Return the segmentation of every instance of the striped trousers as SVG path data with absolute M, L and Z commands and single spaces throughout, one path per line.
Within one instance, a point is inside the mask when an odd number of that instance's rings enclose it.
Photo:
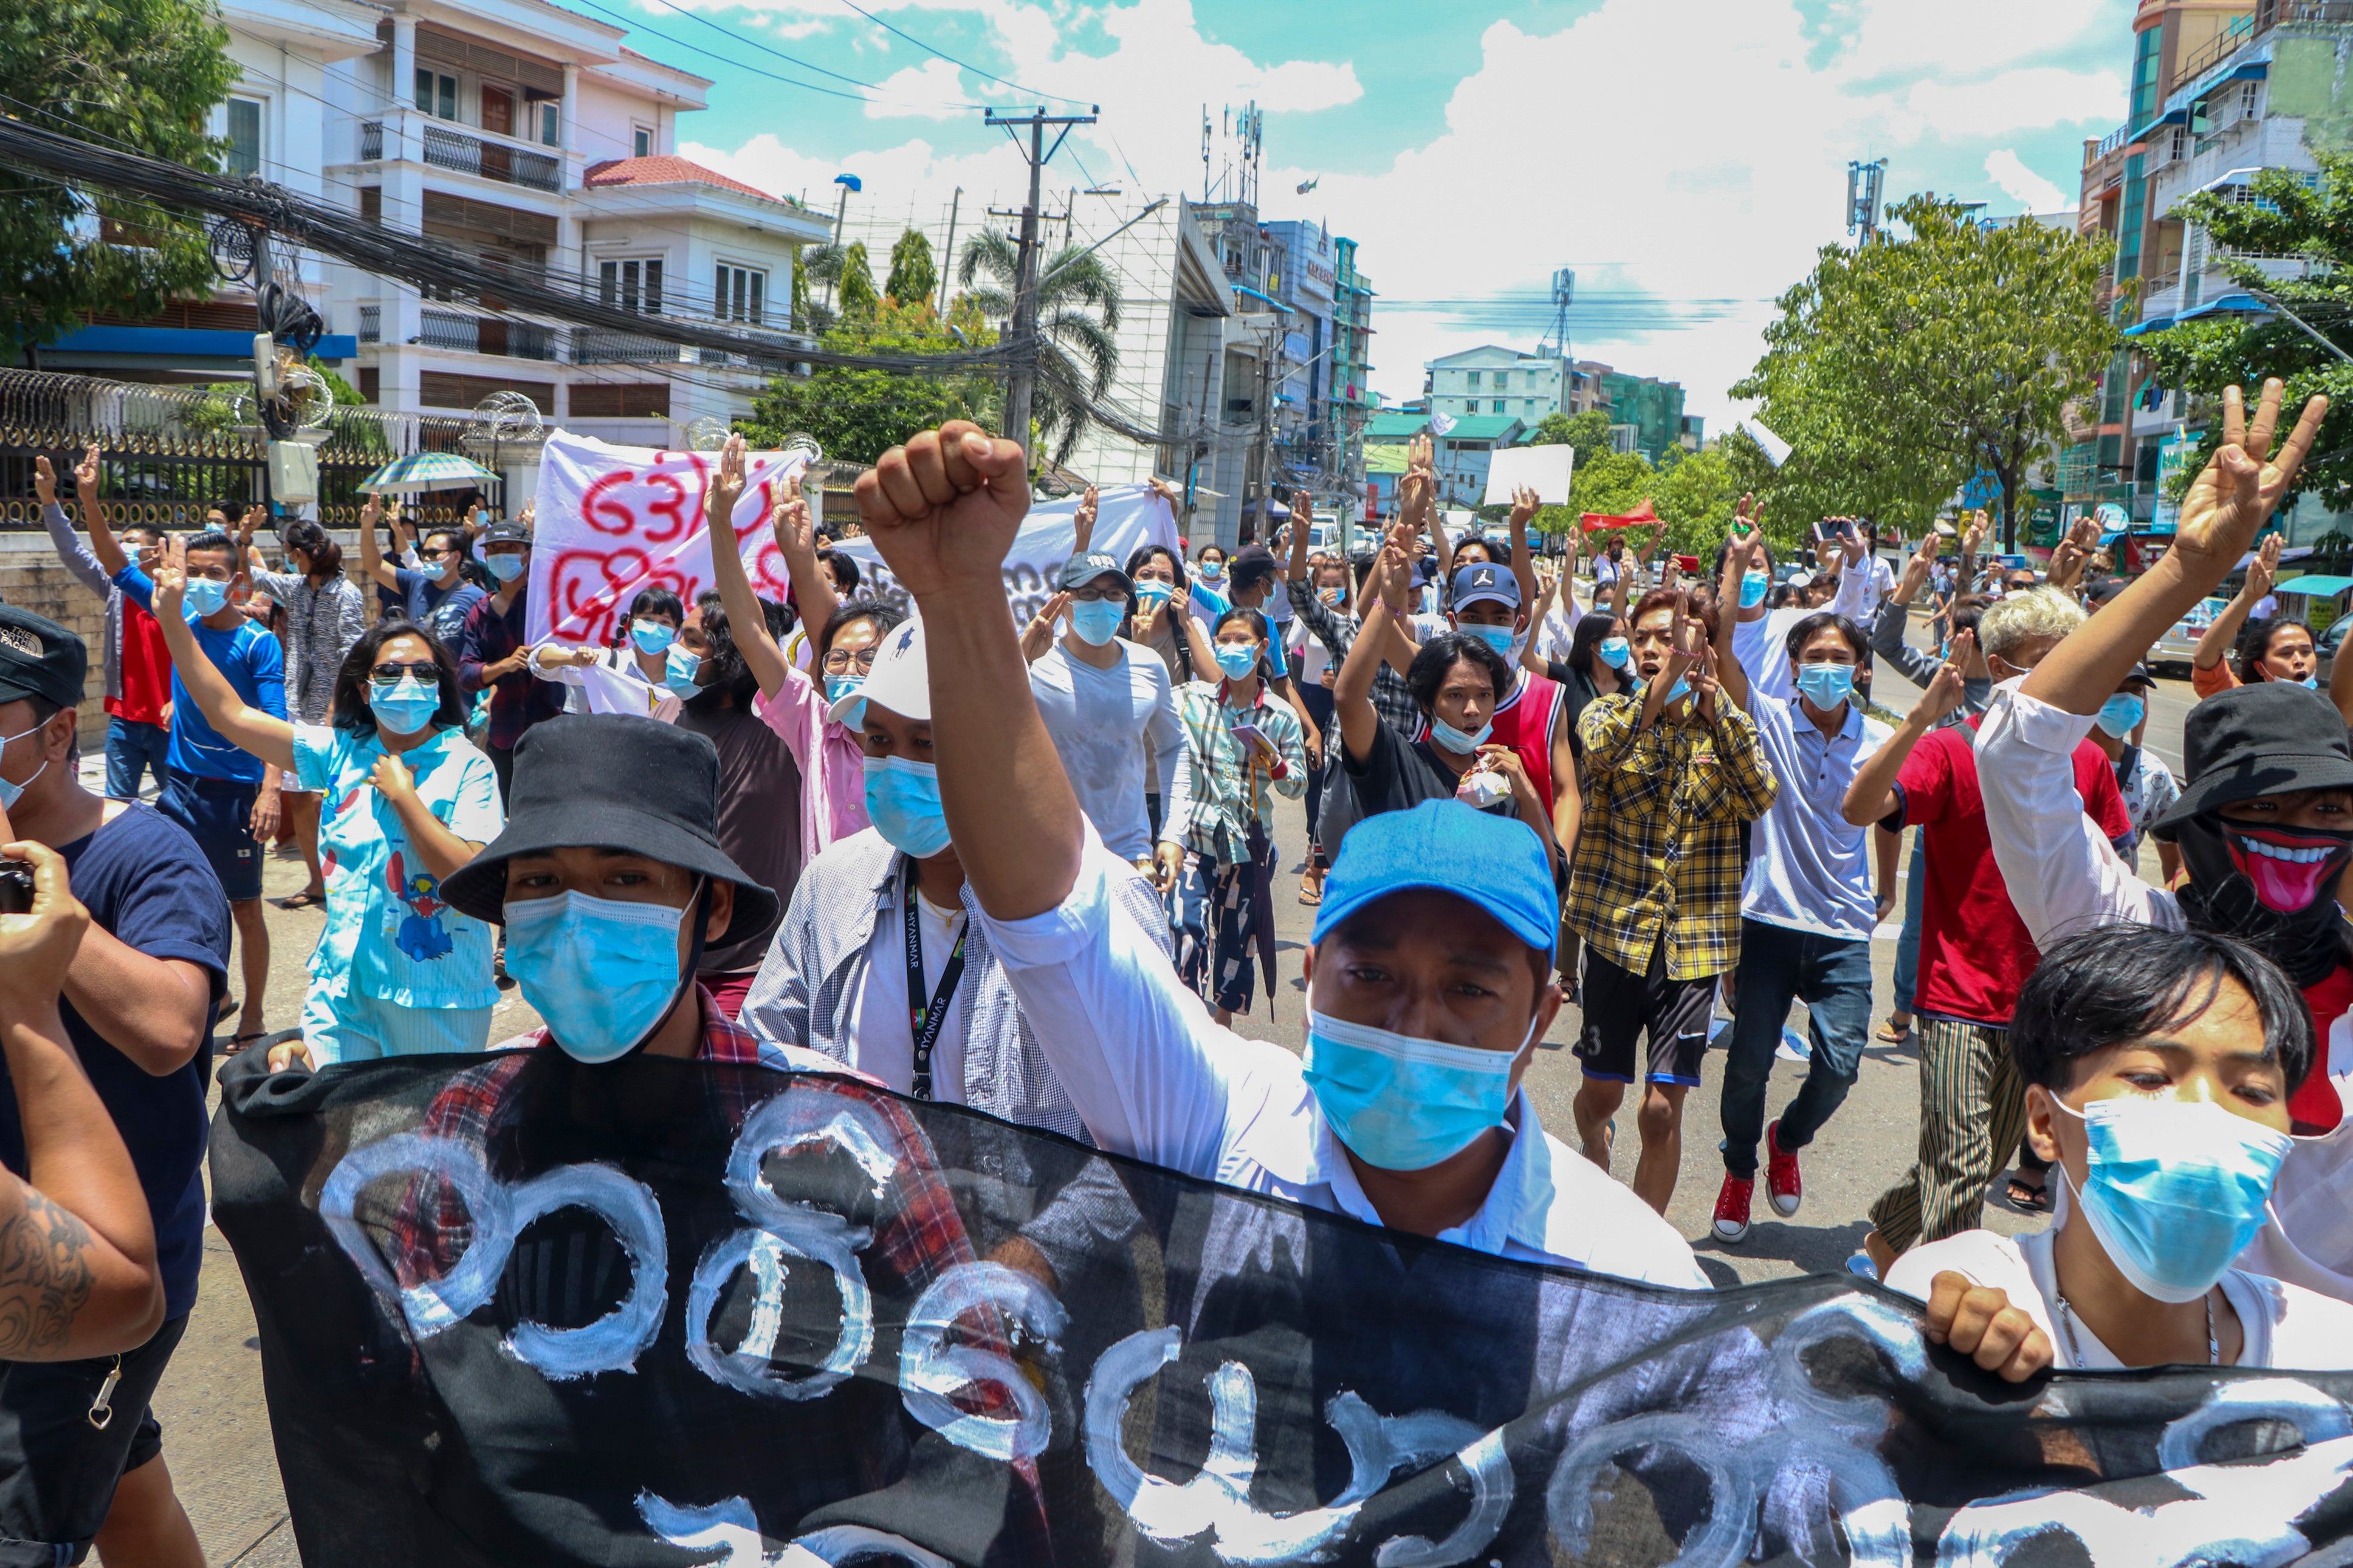
M 1920 1055 L 1921 1106 L 1915 1162 L 1904 1177 L 1878 1198 L 1870 1210 L 1871 1222 L 1883 1240 L 1897 1253 L 1978 1226 L 1986 1187 L 2020 1143 L 2025 1126 L 2023 1087 L 2008 1045 L 2006 1028 L 1922 1016 L 1916 1022 Z

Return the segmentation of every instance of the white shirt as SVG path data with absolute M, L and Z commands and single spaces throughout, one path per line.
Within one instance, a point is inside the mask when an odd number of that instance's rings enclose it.
M 2252 613 L 2256 619 L 2274 617 L 2278 612 L 2278 602 L 2275 595 L 2267 594 L 2255 604 Z
M 2063 1328 L 2053 1302 L 2058 1294 L 2052 1258 L 2053 1229 L 2015 1238 L 1979 1229 L 1916 1247 L 1900 1258 L 1886 1277 L 1887 1288 L 1926 1301 L 1937 1274 L 1957 1271 L 1978 1286 L 2001 1290 L 2041 1328 L 2052 1345 L 2055 1367 L 2064 1370 L 2116 1370 L 2125 1365 L 2078 1318 Z M 2221 1287 L 2241 1322 L 2245 1338 L 2237 1366 L 2325 1372 L 2353 1367 L 2353 1307 L 2295 1285 L 2233 1268 L 2223 1275 Z
M 1763 923 L 1848 940 L 1868 941 L 1876 923 L 1872 827 L 1850 825 L 1842 816 L 1843 798 L 1862 758 L 1877 751 L 1893 731 L 1865 716 L 1852 699 L 1844 705 L 1844 721 L 1837 735 L 1826 737 L 1795 700 L 1784 700 L 1752 689 L 1749 710 L 1780 786 L 1773 805 L 1754 823 L 1742 900 L 1742 915 Z
M 1895 576 L 1890 563 L 1883 557 L 1872 553 L 1860 563 L 1841 573 L 1841 576 L 1859 573 L 1862 579 L 1861 614 L 1855 617 L 1867 630 L 1881 603 L 1895 590 Z
M 1327 685 L 1326 675 L 1336 682 L 1337 668 L 1321 639 L 1309 631 L 1303 617 L 1294 617 L 1289 624 L 1286 646 L 1294 679 L 1302 685 Z M 1335 619 L 1344 626 L 1355 626 L 1357 618 L 1338 605 L 1329 606 Z
M 1566 661 L 1569 655 L 1577 625 L 1585 613 L 1575 594 L 1573 583 L 1564 579 L 1536 633 L 1536 645 L 1539 657 L 1548 659 Z
M 1760 619 L 1736 623 L 1733 638 L 1735 654 L 1753 688 L 1787 702 L 1798 697 L 1786 645 L 1788 633 L 1801 621 L 1817 612 L 1811 608 L 1793 605 L 1772 610 Z M 1847 616 L 1868 634 L 1870 623 L 1861 607 L 1868 575 L 1858 569 L 1841 570 L 1836 593 L 1824 610 Z
M 2187 922 L 2174 894 L 2144 882 L 2084 814 L 2073 784 L 2073 752 L 2088 733 L 2094 717 L 2071 713 L 2020 691 L 2020 677 L 1997 688 L 1976 739 L 1978 771 L 1991 849 L 2021 920 L 2039 948 L 2094 924 L 2120 920 L 2180 930 Z M 2353 1303 L 2353 1116 L 2327 1136 L 2296 1139 L 2274 1184 L 2265 1226 L 2239 1261 L 2248 1268 Z M 2353 1108 L 2353 1012 L 2338 1016 L 2326 1041 L 2323 1063 L 2343 1103 Z
M 894 890 L 867 947 L 864 982 L 851 1005 L 843 1037 L 852 1045 L 851 1066 L 869 1074 L 897 1093 L 912 1093 L 914 1065 L 901 894 Z M 915 889 L 926 1001 L 933 994 L 968 917 L 961 903 L 952 911 L 939 909 Z M 963 1104 L 965 1079 L 963 1007 L 953 994 L 944 1002 L 946 1016 L 934 1046 L 931 1067 L 934 1100 Z
M 1116 879 L 1134 874 L 1090 837 L 1075 884 L 1061 906 L 1022 921 L 985 920 L 988 939 L 1050 1064 L 1100 1146 L 1198 1176 L 1380 1225 L 1304 1079 L 1300 1058 L 1280 1046 L 1246 1039 L 1217 1025 L 1169 963 L 1164 947 L 1112 896 Z M 1484 1205 L 1468 1220 L 1438 1238 L 1504 1258 L 1563 1264 L 1675 1288 L 1707 1289 L 1687 1242 L 1627 1188 L 1546 1133 L 1525 1093 L 1510 1109 L 1511 1147 Z
M 1165 822 L 1183 823 L 1189 805 L 1190 773 L 1166 664 L 1154 650 L 1123 638 L 1113 639 L 1121 659 L 1107 668 L 1098 668 L 1073 657 L 1060 641 L 1029 667 L 1033 693 L 1082 810 L 1110 847 L 1132 862 L 1150 856 L 1153 846 L 1145 804 L 1147 755 L 1152 760 Z

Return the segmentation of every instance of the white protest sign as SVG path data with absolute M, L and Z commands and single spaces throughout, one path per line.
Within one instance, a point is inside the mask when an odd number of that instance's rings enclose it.
M 1512 504 L 1517 488 L 1534 488 L 1542 505 L 1566 505 L 1569 501 L 1574 447 L 1563 444 L 1496 449 L 1491 454 L 1489 472 L 1482 505 Z
M 1057 589 L 1058 573 L 1075 551 L 1075 497 L 1033 503 L 1008 552 L 1002 572 L 1006 592 L 1016 621 L 1026 622 Z M 1110 554 L 1124 568 L 1132 552 L 1147 542 L 1182 552 L 1170 504 L 1145 485 L 1134 485 L 1099 491 L 1098 517 L 1090 540 L 1090 551 Z M 861 578 L 860 593 L 912 613 L 910 600 L 869 539 L 861 536 L 837 541 L 834 548 L 858 561 Z
M 528 641 L 607 645 L 634 595 L 649 585 L 665 585 L 690 607 L 700 594 L 714 587 L 704 515 L 708 486 L 718 470 L 719 454 L 614 446 L 558 429 L 544 441 L 537 490 L 526 623 Z M 801 471 L 805 456 L 772 451 L 746 453 L 747 483 L 733 518 L 747 572 L 761 596 L 783 602 L 789 582 L 766 520 L 786 478 Z

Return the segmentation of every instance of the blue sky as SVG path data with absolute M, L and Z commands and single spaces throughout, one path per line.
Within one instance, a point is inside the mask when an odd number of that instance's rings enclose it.
M 953 189 L 963 186 L 965 233 L 978 205 L 1018 204 L 1023 163 L 968 104 L 1025 109 L 1039 92 L 1102 103 L 1103 122 L 1074 134 L 1049 189 L 1116 184 L 1120 195 L 1077 197 L 1073 219 L 1082 238 L 1104 233 L 1152 195 L 1201 193 L 1200 114 L 1255 100 L 1266 113 L 1261 216 L 1321 219 L 1361 241 L 1360 264 L 1377 288 L 1375 386 L 1398 399 L 1419 392 L 1423 359 L 1485 341 L 1532 346 L 1548 312 L 1539 302 L 1555 266 L 1577 267 L 1580 301 L 1569 331 L 1577 353 L 1684 382 L 1690 407 L 1718 422 L 1734 410 L 1724 392 L 1754 361 L 1771 298 L 1807 271 L 1818 246 L 1841 241 L 1846 161 L 1886 156 L 1890 199 L 1927 188 L 2010 211 L 2073 206 L 2082 142 L 2114 130 L 2124 110 L 2132 0 L 1553 0 L 1429 5 L 1140 0 L 1088 5 L 1004 0 L 859 0 L 872 20 L 844 0 L 602 0 L 638 24 L 632 47 L 714 79 L 709 110 L 681 121 L 681 151 L 763 188 L 831 203 L 835 173 L 859 173 L 850 231 L 881 247 L 911 218 L 941 238 Z M 823 82 L 848 99 L 790 88 L 744 67 Z M 780 51 L 874 89 L 815 75 L 754 46 Z

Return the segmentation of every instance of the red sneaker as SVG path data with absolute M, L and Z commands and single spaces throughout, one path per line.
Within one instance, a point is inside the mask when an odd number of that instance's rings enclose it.
M 1777 1120 L 1766 1129 L 1768 1157 L 1767 1174 L 1768 1200 L 1775 1212 L 1784 1217 L 1795 1216 L 1802 1202 L 1802 1184 L 1798 1154 L 1780 1148 L 1777 1136 L 1778 1123 Z
M 1713 1218 L 1713 1233 L 1721 1243 L 1743 1242 L 1749 1231 L 1755 1182 L 1753 1178 L 1738 1178 L 1727 1173 L 1721 1186 Z

